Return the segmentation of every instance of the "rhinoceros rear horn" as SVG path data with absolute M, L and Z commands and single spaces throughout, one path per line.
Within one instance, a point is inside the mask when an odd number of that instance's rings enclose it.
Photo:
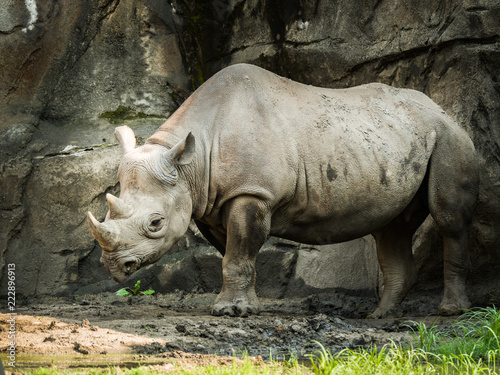
M 132 129 L 125 125 L 116 128 L 114 133 L 116 138 L 120 144 L 122 148 L 122 153 L 124 154 L 131 150 L 135 148 L 136 144 L 135 134 L 134 133 Z
M 87 212 L 87 219 L 89 224 L 90 230 L 95 239 L 98 241 L 101 246 L 108 248 L 114 248 L 117 242 L 117 237 L 116 233 L 105 227 L 103 223 L 101 223 L 93 216 L 91 212 Z
M 106 197 L 108 203 L 110 214 L 110 219 L 122 219 L 130 217 L 132 213 L 132 207 L 122 199 L 116 197 L 108 193 Z

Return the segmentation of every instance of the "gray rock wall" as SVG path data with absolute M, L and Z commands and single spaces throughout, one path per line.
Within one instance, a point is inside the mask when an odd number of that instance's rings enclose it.
M 470 233 L 471 257 L 470 294 L 475 304 L 500 303 L 500 68 L 500 4 L 495 0 L 362 0 L 358 1 L 292 0 L 203 1 L 187 0 L 86 0 L 81 2 L 9 0 L 0 8 L 0 273 L 9 262 L 17 265 L 17 293 L 22 294 L 66 294 L 118 289 L 99 263 L 100 250 L 87 229 L 84 213 L 90 209 L 102 220 L 106 212 L 105 193 L 119 191 L 116 175 L 120 152 L 112 135 L 113 127 L 125 123 L 134 128 L 140 142 L 151 134 L 197 86 L 221 68 L 239 62 L 253 63 L 300 82 L 327 87 L 346 87 L 374 81 L 421 90 L 439 104 L 469 132 L 482 158 L 480 199 Z M 368 237 L 342 244 L 314 247 L 272 239 L 258 257 L 258 294 L 271 297 L 291 297 L 333 291 L 375 296 L 381 284 L 373 241 Z M 141 279 L 161 291 L 184 290 L 217 291 L 221 283 L 220 256 L 194 231 L 190 231 L 173 250 L 158 263 L 138 272 L 131 281 Z M 415 250 L 422 293 L 439 293 L 442 270 L 441 243 L 430 218 L 415 236 Z M 0 295 L 5 293 L 6 277 L 2 275 Z

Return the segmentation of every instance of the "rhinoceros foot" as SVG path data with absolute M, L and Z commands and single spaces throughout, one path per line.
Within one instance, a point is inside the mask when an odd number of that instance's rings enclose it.
M 460 277 L 456 277 L 447 283 L 445 279 L 445 288 L 444 295 L 442 301 L 439 306 L 438 311 L 439 315 L 458 315 L 464 313 L 472 305 L 466 294 L 465 279 L 463 275 L 457 275 Z
M 257 297 L 255 295 L 253 298 L 248 296 L 245 292 L 241 292 L 236 295 L 232 292 L 229 297 L 222 293 L 218 296 L 211 310 L 211 314 L 215 316 L 233 316 L 246 317 L 250 315 L 255 315 L 259 313 L 259 305 Z
M 459 301 L 447 302 L 443 300 L 438 309 L 438 314 L 443 315 L 449 316 L 454 315 L 459 315 L 465 312 L 471 305 L 470 300 L 466 299 L 462 301 Z

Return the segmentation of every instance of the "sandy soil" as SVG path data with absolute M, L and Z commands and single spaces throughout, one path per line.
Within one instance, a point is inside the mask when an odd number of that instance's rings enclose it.
M 104 358 L 118 354 L 132 354 L 137 358 L 157 360 L 164 358 L 166 363 L 172 359 L 182 359 L 190 361 L 206 360 L 207 355 L 229 356 L 240 355 L 245 352 L 258 359 L 279 358 L 287 357 L 292 353 L 300 356 L 318 349 L 311 341 L 318 341 L 331 350 L 336 351 L 346 348 L 369 347 L 374 344 L 380 345 L 411 340 L 411 330 L 404 323 L 410 320 L 421 320 L 425 318 L 403 317 L 390 319 L 374 320 L 345 318 L 317 308 L 310 298 L 294 300 L 261 300 L 264 311 L 259 315 L 245 318 L 213 317 L 209 313 L 215 294 L 176 294 L 134 297 L 119 297 L 112 294 L 77 296 L 70 298 L 42 298 L 25 300 L 16 310 L 16 355 L 37 354 L 50 356 L 74 355 L 82 357 L 99 355 Z M 8 348 L 9 315 L 0 313 L 0 351 L 5 354 Z M 431 323 L 437 319 L 439 324 L 445 326 L 450 319 L 435 318 L 428 316 L 426 320 Z

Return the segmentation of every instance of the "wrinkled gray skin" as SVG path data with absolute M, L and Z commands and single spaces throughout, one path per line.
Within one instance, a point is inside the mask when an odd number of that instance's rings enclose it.
M 223 255 L 223 286 L 211 312 L 216 315 L 245 316 L 259 311 L 259 304 L 255 291 L 255 262 L 258 251 L 270 235 L 310 244 L 336 243 L 372 234 L 376 240 L 379 261 L 384 275 L 384 291 L 379 305 L 370 317 L 378 318 L 391 313 L 391 309 L 401 302 L 417 278 L 412 252 L 412 236 L 430 212 L 443 237 L 445 290 L 440 313 L 455 313 L 470 306 L 465 290 L 465 280 L 468 267 L 467 230 L 478 194 L 478 166 L 473 145 L 467 134 L 429 98 L 417 91 L 393 88 L 377 83 L 341 90 L 325 89 L 299 84 L 254 66 L 241 64 L 224 69 L 207 81 L 173 114 L 143 146 L 136 148 L 133 130 L 125 126 L 116 129 L 116 135 L 124 151 L 118 175 L 121 186 L 120 198 L 108 195 L 109 212 L 104 223 L 100 223 L 89 213 L 90 229 L 103 248 L 102 262 L 116 281 L 122 282 L 137 269 L 160 259 L 186 231 L 191 218 L 195 220 L 201 232 Z

